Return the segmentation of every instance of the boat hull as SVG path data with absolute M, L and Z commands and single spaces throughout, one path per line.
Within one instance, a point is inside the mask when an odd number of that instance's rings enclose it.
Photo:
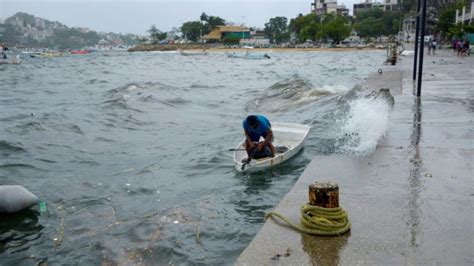
M 248 173 L 261 171 L 283 163 L 294 156 L 303 148 L 308 136 L 311 127 L 303 124 L 287 123 L 272 123 L 272 130 L 274 134 L 274 140 L 273 142 L 274 146 L 281 146 L 286 147 L 289 149 L 282 153 L 277 153 L 275 157 L 271 158 L 255 159 L 251 160 L 248 164 L 241 163 L 243 159 L 248 158 L 245 149 L 245 139 L 238 144 L 235 150 L 233 158 L 235 167 L 238 172 Z

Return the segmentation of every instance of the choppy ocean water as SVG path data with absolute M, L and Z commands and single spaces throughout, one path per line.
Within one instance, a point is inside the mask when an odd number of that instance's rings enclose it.
M 275 206 L 292 186 L 314 154 L 366 154 L 372 152 L 387 126 L 391 105 L 382 97 L 376 97 L 363 88 L 364 79 L 379 68 L 385 58 L 384 51 L 351 51 L 347 52 L 302 52 L 270 53 L 270 60 L 248 60 L 228 57 L 218 52 L 203 56 L 182 56 L 177 53 L 95 53 L 90 55 L 26 60 L 20 65 L 0 66 L 0 185 L 18 184 L 26 187 L 47 203 L 48 213 L 40 213 L 35 210 L 0 218 L 0 264 L 32 264 L 46 262 L 53 264 L 232 264 L 263 224 L 265 214 Z M 226 150 L 234 147 L 243 137 L 241 122 L 250 113 L 264 114 L 272 121 L 304 123 L 313 127 L 303 151 L 292 160 L 269 171 L 248 175 L 238 173 L 233 169 L 232 153 Z

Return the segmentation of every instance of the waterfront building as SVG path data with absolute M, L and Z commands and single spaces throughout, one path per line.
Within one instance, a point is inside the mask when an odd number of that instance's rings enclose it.
M 349 15 L 349 8 L 347 8 L 343 3 L 342 5 L 338 5 L 337 8 L 337 15 L 348 17 Z
M 332 13 L 343 16 L 348 16 L 349 14 L 349 9 L 344 5 L 339 5 L 337 4 L 337 0 L 314 0 L 314 2 L 310 4 L 312 8 L 312 12 L 319 15 L 323 15 Z
M 208 34 L 203 36 L 203 39 L 207 41 L 208 42 L 213 42 L 220 41 L 226 38 L 231 38 L 246 39 L 250 38 L 250 29 L 248 28 L 243 27 L 239 26 L 217 26 L 217 28 L 212 31 Z
M 332 13 L 337 13 L 337 0 L 314 0 L 314 1 L 312 4 L 312 11 L 317 14 L 320 15 L 322 15 Z
M 370 10 L 374 8 L 378 8 L 384 11 L 394 11 L 399 10 L 398 1 L 396 0 L 385 0 L 382 2 L 372 2 L 372 0 L 366 0 L 363 2 L 358 4 L 354 4 L 353 7 L 353 16 L 356 17 L 358 13 Z
M 467 10 L 466 7 L 467 6 L 463 6 L 461 13 L 460 12 L 459 10 L 456 10 L 455 21 L 456 24 L 461 23 L 466 23 L 464 24 L 472 23 L 474 20 L 473 21 L 474 15 L 474 0 L 471 0 L 470 7 L 468 6 Z
M 179 29 L 177 27 L 173 27 L 170 31 L 167 32 L 167 35 L 165 41 L 168 43 L 174 42 L 178 37 L 179 35 Z
M 403 20 L 402 29 L 398 34 L 398 40 L 410 43 L 410 42 L 414 42 L 415 38 L 416 23 L 416 19 L 413 17 L 408 17 Z

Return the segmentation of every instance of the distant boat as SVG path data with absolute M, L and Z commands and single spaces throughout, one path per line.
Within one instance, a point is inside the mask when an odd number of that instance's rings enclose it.
M 72 54 L 81 55 L 88 54 L 91 52 L 88 50 L 71 50 L 70 53 Z
M 399 55 L 405 56 L 414 55 L 414 51 L 410 50 L 406 50 L 400 53 L 402 54 Z
M 6 59 L 0 59 L 0 64 L 12 64 L 16 65 L 21 64 L 20 55 L 18 55 L 13 59 L 12 60 Z
M 270 59 L 270 57 L 269 55 L 265 53 L 266 54 L 255 53 L 257 54 L 250 53 L 248 52 L 244 54 L 239 54 L 234 52 L 232 53 L 227 53 L 227 56 L 230 58 L 235 58 L 252 59 L 258 60 L 261 59 Z
M 193 56 L 206 55 L 209 53 L 206 51 L 199 52 L 195 51 L 185 51 L 179 50 L 179 53 L 184 56 Z
M 62 56 L 62 53 L 53 51 L 50 51 L 46 52 L 22 52 L 22 54 L 26 54 L 28 56 L 32 58 L 50 58 Z

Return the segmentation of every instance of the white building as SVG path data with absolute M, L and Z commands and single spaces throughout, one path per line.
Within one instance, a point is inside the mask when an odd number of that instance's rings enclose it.
M 398 0 L 383 0 L 383 2 L 372 2 L 372 0 L 365 0 L 365 1 L 358 4 L 354 4 L 353 7 L 353 15 L 357 17 L 357 13 L 366 11 L 370 10 L 374 8 L 378 8 L 384 11 L 394 11 L 399 10 Z
M 349 16 L 349 10 L 344 4 L 340 5 L 338 5 L 337 0 L 313 0 L 315 1 L 311 4 L 312 8 L 312 12 L 319 15 L 329 14 L 331 13 L 336 14 L 342 16 Z
M 336 14 L 338 13 L 338 9 L 337 0 L 313 0 L 315 1 L 311 4 L 312 6 L 312 12 L 313 12 L 319 15 L 327 14 L 332 13 Z
M 474 0 L 471 0 L 470 7 L 468 10 L 466 10 L 466 6 L 463 6 L 463 8 L 461 12 L 461 14 L 459 14 L 459 10 L 456 10 L 456 14 L 455 21 L 456 24 L 461 23 L 472 23 L 474 20 Z

